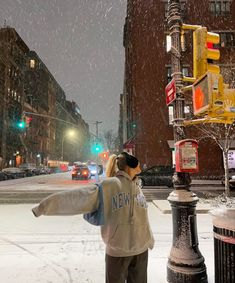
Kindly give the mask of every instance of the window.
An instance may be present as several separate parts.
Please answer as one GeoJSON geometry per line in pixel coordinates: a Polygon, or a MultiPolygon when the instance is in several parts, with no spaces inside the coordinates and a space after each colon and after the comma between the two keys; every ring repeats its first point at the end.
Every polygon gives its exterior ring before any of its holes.
{"type": "MultiPolygon", "coordinates": [[[[172,79],[172,70],[171,66],[167,66],[166,68],[167,76],[167,85],[172,79]]],[[[189,68],[187,67],[182,67],[182,75],[186,77],[190,76],[189,75],[189,68]]]]}
{"type": "Polygon", "coordinates": [[[184,77],[188,77],[189,75],[189,71],[188,67],[183,67],[182,70],[182,74],[184,77]]]}
{"type": "Polygon", "coordinates": [[[169,83],[171,81],[172,77],[171,78],[172,73],[171,68],[170,66],[166,68],[167,70],[167,83],[169,83]]]}
{"type": "Polygon", "coordinates": [[[218,47],[235,47],[235,33],[233,32],[223,32],[225,33],[220,33],[220,46],[218,47]]]}
{"type": "Polygon", "coordinates": [[[34,59],[30,59],[30,68],[33,68],[31,69],[35,68],[35,64],[36,66],[35,61],[34,59]]]}
{"type": "Polygon", "coordinates": [[[209,6],[210,4],[210,11],[213,15],[217,16],[218,15],[225,15],[230,13],[231,11],[231,0],[213,0],[215,1],[210,1],[209,6]]]}
{"type": "Polygon", "coordinates": [[[166,50],[168,53],[171,49],[171,36],[170,35],[166,35],[166,50]]]}
{"type": "Polygon", "coordinates": [[[168,109],[169,124],[170,125],[174,124],[173,123],[173,117],[174,119],[173,114],[173,106],[169,106],[168,109]]]}
{"type": "MultiPolygon", "coordinates": [[[[172,125],[173,124],[174,114],[173,106],[172,105],[168,107],[168,111],[169,125],[172,125]]],[[[185,105],[187,106],[184,106],[184,112],[186,119],[187,117],[190,118],[191,116],[191,110],[189,105],[185,105]]]]}

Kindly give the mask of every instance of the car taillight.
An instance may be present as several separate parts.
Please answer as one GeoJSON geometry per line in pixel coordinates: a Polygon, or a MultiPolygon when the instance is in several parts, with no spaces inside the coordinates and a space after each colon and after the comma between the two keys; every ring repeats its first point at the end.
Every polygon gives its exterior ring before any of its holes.
{"type": "Polygon", "coordinates": [[[86,171],[83,172],[84,175],[88,175],[88,172],[86,171]]]}

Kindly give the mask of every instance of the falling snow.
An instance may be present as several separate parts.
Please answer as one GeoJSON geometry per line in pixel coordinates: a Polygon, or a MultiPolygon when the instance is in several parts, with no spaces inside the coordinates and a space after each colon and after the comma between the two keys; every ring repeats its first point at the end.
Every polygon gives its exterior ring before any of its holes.
{"type": "Polygon", "coordinates": [[[123,89],[124,63],[124,49],[122,44],[123,36],[123,28],[126,11],[126,0],[104,0],[100,1],[78,0],[69,0],[65,1],[61,0],[42,1],[34,0],[8,0],[1,3],[0,17],[1,19],[0,25],[3,26],[5,21],[8,26],[14,27],[30,49],[35,50],[64,90],[68,99],[76,101],[80,107],[84,120],[99,120],[103,121],[102,128],[107,130],[112,128],[116,131],[118,127],[119,103],[119,97],[123,89]]]}

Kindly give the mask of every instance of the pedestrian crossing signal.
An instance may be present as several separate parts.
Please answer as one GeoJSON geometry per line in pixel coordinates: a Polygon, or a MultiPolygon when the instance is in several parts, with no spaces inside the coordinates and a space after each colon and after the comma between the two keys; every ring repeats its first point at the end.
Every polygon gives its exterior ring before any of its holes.
{"type": "Polygon", "coordinates": [[[207,76],[204,76],[203,78],[195,82],[193,86],[193,105],[194,115],[199,115],[203,113],[207,112],[210,106],[210,94],[208,86],[208,80],[207,76]]]}

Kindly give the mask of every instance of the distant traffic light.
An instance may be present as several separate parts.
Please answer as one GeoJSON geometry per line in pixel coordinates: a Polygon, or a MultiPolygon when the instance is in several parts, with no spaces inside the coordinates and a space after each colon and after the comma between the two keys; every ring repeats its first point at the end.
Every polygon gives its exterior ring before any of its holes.
{"type": "Polygon", "coordinates": [[[27,129],[29,127],[32,120],[32,117],[26,116],[25,117],[25,121],[27,129]]]}
{"type": "Polygon", "coordinates": [[[102,158],[104,160],[108,160],[109,158],[109,152],[107,151],[103,151],[105,152],[100,153],[100,158],[102,158]]]}
{"type": "Polygon", "coordinates": [[[205,27],[201,27],[196,29],[193,33],[193,66],[194,78],[198,79],[199,78],[204,75],[207,71],[214,73],[219,74],[220,70],[219,66],[215,64],[214,65],[214,60],[219,60],[220,56],[220,51],[214,47],[214,44],[218,44],[220,43],[220,39],[219,34],[210,32],[207,32],[207,28],[205,27]]]}
{"type": "Polygon", "coordinates": [[[98,154],[102,151],[102,147],[101,144],[97,143],[95,143],[93,144],[91,149],[92,153],[97,154],[98,154]]]}
{"type": "Polygon", "coordinates": [[[17,123],[17,127],[20,129],[25,129],[26,125],[24,121],[20,120],[22,121],[18,121],[17,123]]]}
{"type": "Polygon", "coordinates": [[[96,152],[100,152],[101,148],[99,144],[96,144],[95,146],[95,150],[96,152]]]}
{"type": "Polygon", "coordinates": [[[16,122],[16,127],[21,130],[24,130],[26,127],[26,118],[24,114],[20,120],[16,122]]]}

